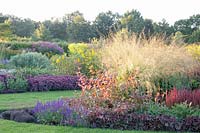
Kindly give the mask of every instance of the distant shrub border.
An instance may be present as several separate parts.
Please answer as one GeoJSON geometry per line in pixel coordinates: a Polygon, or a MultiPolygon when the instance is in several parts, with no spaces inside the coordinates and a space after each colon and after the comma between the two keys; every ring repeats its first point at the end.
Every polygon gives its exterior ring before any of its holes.
{"type": "Polygon", "coordinates": [[[78,86],[79,77],[77,76],[59,75],[61,76],[47,75],[41,75],[37,76],[29,77],[23,80],[24,79],[19,80],[13,76],[9,75],[0,75],[0,94],[3,93],[17,93],[31,91],[47,91],[66,90],[78,90],[82,89],[78,86]],[[15,84],[15,88],[10,88],[13,86],[9,84],[9,82],[12,78],[12,84],[15,84]],[[24,88],[23,86],[24,84],[24,88]]]}

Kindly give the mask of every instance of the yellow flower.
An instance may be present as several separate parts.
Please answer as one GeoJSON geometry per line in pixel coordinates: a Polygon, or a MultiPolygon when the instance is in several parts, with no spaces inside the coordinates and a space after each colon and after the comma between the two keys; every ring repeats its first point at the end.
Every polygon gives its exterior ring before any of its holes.
{"type": "Polygon", "coordinates": [[[80,59],[78,57],[77,62],[80,62],[80,59]]]}
{"type": "Polygon", "coordinates": [[[60,59],[58,59],[57,58],[56,63],[60,63],[60,59]]]}
{"type": "Polygon", "coordinates": [[[65,56],[63,54],[61,58],[62,58],[63,61],[65,58],[65,56]]]}

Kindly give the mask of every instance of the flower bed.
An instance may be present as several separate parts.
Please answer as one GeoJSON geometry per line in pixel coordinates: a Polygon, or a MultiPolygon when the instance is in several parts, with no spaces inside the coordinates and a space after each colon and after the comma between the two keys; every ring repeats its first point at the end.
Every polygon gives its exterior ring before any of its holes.
{"type": "Polygon", "coordinates": [[[60,99],[60,100],[48,102],[44,104],[40,103],[37,103],[33,110],[34,114],[37,118],[37,122],[44,124],[62,125],[79,126],[83,126],[95,128],[107,128],[125,130],[142,130],[165,131],[185,131],[196,132],[200,131],[200,117],[194,116],[190,116],[182,119],[178,119],[172,116],[168,115],[153,115],[142,113],[138,113],[134,111],[131,111],[127,108],[118,107],[114,108],[102,108],[100,107],[88,108],[81,99],[60,99]]]}

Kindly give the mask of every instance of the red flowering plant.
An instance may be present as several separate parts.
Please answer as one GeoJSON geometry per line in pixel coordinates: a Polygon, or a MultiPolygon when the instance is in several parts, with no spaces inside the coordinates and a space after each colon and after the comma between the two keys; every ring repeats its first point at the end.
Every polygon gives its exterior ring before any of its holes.
{"type": "Polygon", "coordinates": [[[170,107],[174,105],[175,104],[177,104],[185,102],[188,104],[192,105],[193,106],[200,106],[200,90],[198,89],[192,91],[184,89],[180,90],[178,90],[175,88],[169,92],[166,96],[166,105],[170,107]]]}

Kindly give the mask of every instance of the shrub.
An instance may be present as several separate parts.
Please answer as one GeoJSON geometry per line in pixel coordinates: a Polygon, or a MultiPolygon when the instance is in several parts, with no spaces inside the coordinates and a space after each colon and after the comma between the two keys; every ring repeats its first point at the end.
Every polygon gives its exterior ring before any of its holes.
{"type": "Polygon", "coordinates": [[[88,76],[90,76],[90,67],[94,67],[92,68],[96,71],[100,69],[101,67],[100,60],[98,54],[94,48],[90,47],[90,45],[83,43],[73,43],[68,45],[70,56],[74,58],[76,62],[77,65],[81,68],[81,72],[88,76]]]}
{"type": "Polygon", "coordinates": [[[5,47],[10,49],[13,50],[25,50],[31,48],[31,46],[32,42],[28,41],[29,42],[25,41],[27,42],[21,41],[10,41],[6,42],[1,42],[0,45],[6,46],[5,47]]]}
{"type": "Polygon", "coordinates": [[[51,65],[50,61],[46,56],[41,54],[42,53],[38,53],[30,52],[31,53],[26,53],[14,56],[11,58],[10,63],[13,66],[19,68],[23,68],[27,67],[32,68],[49,68],[51,65]]]}
{"type": "Polygon", "coordinates": [[[78,64],[76,62],[76,58],[73,56],[68,57],[66,54],[62,54],[64,55],[55,55],[51,57],[51,61],[54,66],[55,67],[57,72],[61,74],[74,75],[75,75],[78,70],[78,64]]]}
{"type": "Polygon", "coordinates": [[[200,45],[196,45],[195,44],[191,45],[188,45],[186,48],[191,55],[197,60],[200,61],[200,45]]]}
{"type": "Polygon", "coordinates": [[[54,75],[55,74],[56,76],[57,72],[53,69],[49,69],[43,68],[44,69],[38,68],[32,68],[24,67],[26,68],[22,68],[15,70],[17,71],[13,73],[15,74],[18,73],[22,75],[24,76],[22,77],[27,77],[25,78],[41,75],[54,75]]]}
{"type": "Polygon", "coordinates": [[[10,46],[10,49],[15,50],[26,50],[31,48],[31,42],[12,42],[10,46]]]}
{"type": "Polygon", "coordinates": [[[0,82],[1,86],[0,84],[1,88],[0,86],[1,89],[0,89],[3,93],[4,90],[5,92],[8,91],[18,92],[19,91],[26,91],[28,86],[27,80],[21,75],[16,75],[18,74],[12,75],[7,74],[5,75],[1,75],[0,78],[0,82]]]}
{"type": "Polygon", "coordinates": [[[58,124],[62,125],[81,126],[86,126],[87,124],[86,117],[88,112],[83,106],[79,106],[75,105],[75,106],[71,104],[70,100],[66,100],[60,99],[60,100],[48,102],[43,104],[39,102],[36,105],[33,110],[33,111],[37,118],[38,122],[45,124],[54,124],[54,125],[58,124]]]}
{"type": "Polygon", "coordinates": [[[174,105],[175,104],[186,102],[189,104],[191,104],[193,106],[200,106],[200,91],[199,89],[191,91],[185,89],[179,90],[178,90],[175,88],[169,92],[166,96],[166,105],[169,106],[169,107],[174,105]]]}
{"type": "Polygon", "coordinates": [[[7,86],[9,89],[18,91],[21,90],[19,91],[23,90],[26,91],[28,86],[27,80],[25,78],[18,75],[19,76],[15,76],[7,79],[7,86]]]}
{"type": "Polygon", "coordinates": [[[147,112],[145,113],[152,115],[158,116],[159,115],[164,115],[176,117],[178,119],[186,119],[184,118],[195,116],[200,117],[200,111],[198,107],[192,107],[186,103],[183,103],[179,104],[175,104],[174,106],[170,107],[170,108],[164,105],[154,104],[149,104],[151,105],[147,107],[147,112]]]}
{"type": "Polygon", "coordinates": [[[4,83],[0,81],[0,91],[6,90],[4,89],[6,88],[4,83]]]}
{"type": "Polygon", "coordinates": [[[85,76],[80,73],[79,74],[80,79],[78,80],[80,81],[79,85],[82,89],[82,97],[87,103],[90,107],[94,107],[99,106],[107,108],[113,108],[113,106],[118,106],[121,102],[123,103],[127,103],[131,105],[134,104],[136,108],[136,109],[142,111],[145,106],[147,100],[148,102],[149,98],[145,95],[143,95],[143,96],[133,89],[133,87],[137,86],[137,84],[135,80],[133,75],[131,75],[130,80],[125,83],[121,84],[116,83],[117,80],[115,75],[111,74],[108,72],[97,72],[97,74],[92,72],[95,76],[93,76],[89,78],[85,76]]]}
{"type": "Polygon", "coordinates": [[[57,54],[63,54],[64,52],[64,51],[61,47],[54,43],[48,42],[40,42],[32,44],[33,51],[43,53],[41,54],[46,54],[47,56],[51,56],[57,54]]]}
{"type": "Polygon", "coordinates": [[[0,46],[0,58],[3,59],[9,59],[13,56],[18,55],[16,54],[20,54],[23,52],[20,50],[14,50],[7,48],[6,48],[2,46],[0,46]]]}
{"type": "Polygon", "coordinates": [[[76,76],[67,76],[63,75],[62,77],[62,75],[58,76],[46,75],[40,75],[38,76],[30,77],[28,80],[29,87],[29,91],[40,91],[57,90],[78,90],[81,88],[78,85],[78,79],[80,79],[76,76]]]}

